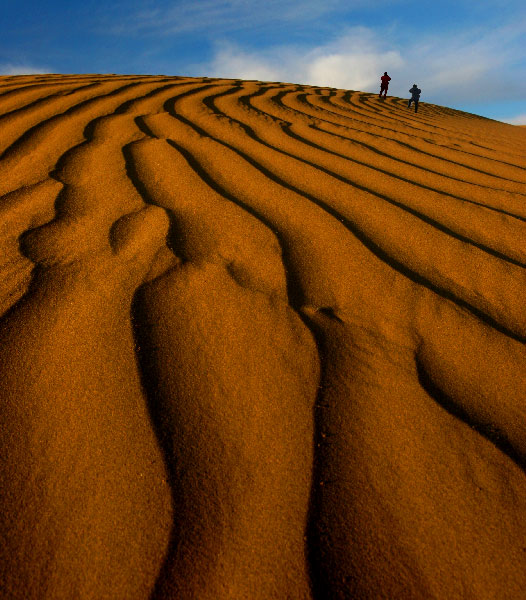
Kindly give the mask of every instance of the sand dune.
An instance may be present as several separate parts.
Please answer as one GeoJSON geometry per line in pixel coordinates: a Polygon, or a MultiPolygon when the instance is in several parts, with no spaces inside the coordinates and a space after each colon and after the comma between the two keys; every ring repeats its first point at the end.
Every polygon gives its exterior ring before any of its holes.
{"type": "Polygon", "coordinates": [[[526,382],[526,313],[522,307],[526,288],[526,130],[444,107],[421,103],[417,115],[402,98],[379,99],[375,94],[271,82],[156,76],[38,75],[0,78],[0,532],[0,597],[22,599],[401,599],[517,599],[526,597],[526,382]]]}

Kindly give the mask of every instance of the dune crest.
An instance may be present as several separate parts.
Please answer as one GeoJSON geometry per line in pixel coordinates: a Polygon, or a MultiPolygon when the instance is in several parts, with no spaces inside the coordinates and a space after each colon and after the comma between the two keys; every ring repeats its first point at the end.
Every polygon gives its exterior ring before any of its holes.
{"type": "Polygon", "coordinates": [[[526,588],[526,383],[526,314],[521,303],[526,291],[526,188],[525,129],[423,102],[416,115],[401,98],[276,82],[157,76],[39,75],[0,78],[0,534],[0,597],[27,599],[111,598],[297,600],[339,599],[520,598],[526,588]]]}

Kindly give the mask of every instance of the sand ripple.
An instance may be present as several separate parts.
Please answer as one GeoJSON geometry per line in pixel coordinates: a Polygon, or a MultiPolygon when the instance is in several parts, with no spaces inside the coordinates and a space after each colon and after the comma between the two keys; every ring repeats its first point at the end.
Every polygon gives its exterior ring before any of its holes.
{"type": "Polygon", "coordinates": [[[45,75],[0,78],[0,490],[0,594],[2,598],[193,599],[334,599],[523,598],[526,587],[526,382],[526,316],[521,300],[526,292],[526,130],[424,102],[416,115],[400,97],[381,100],[374,94],[280,83],[157,76],[45,75]]]}

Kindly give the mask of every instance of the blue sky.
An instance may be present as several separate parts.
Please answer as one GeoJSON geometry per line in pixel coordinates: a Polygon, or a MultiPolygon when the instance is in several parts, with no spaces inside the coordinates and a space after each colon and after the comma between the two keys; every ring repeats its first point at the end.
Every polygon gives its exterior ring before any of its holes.
{"type": "Polygon", "coordinates": [[[71,0],[2,0],[0,11],[0,74],[19,74],[32,72],[156,74],[221,77],[304,83],[373,92],[378,91],[380,75],[385,71],[392,77],[389,93],[404,97],[414,82],[422,89],[421,101],[444,105],[516,124],[526,124],[526,2],[515,0],[443,0],[436,2],[405,0],[142,0],[114,1],[86,0],[82,3],[71,0]]]}

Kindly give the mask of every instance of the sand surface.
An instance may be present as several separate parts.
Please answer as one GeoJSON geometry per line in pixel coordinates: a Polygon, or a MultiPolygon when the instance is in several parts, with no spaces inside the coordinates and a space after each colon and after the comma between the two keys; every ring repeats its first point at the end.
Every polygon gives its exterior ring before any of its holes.
{"type": "Polygon", "coordinates": [[[526,129],[422,102],[416,115],[403,98],[282,83],[155,76],[47,75],[0,77],[0,595],[1,599],[309,600],[526,599],[526,310],[526,129]]]}

